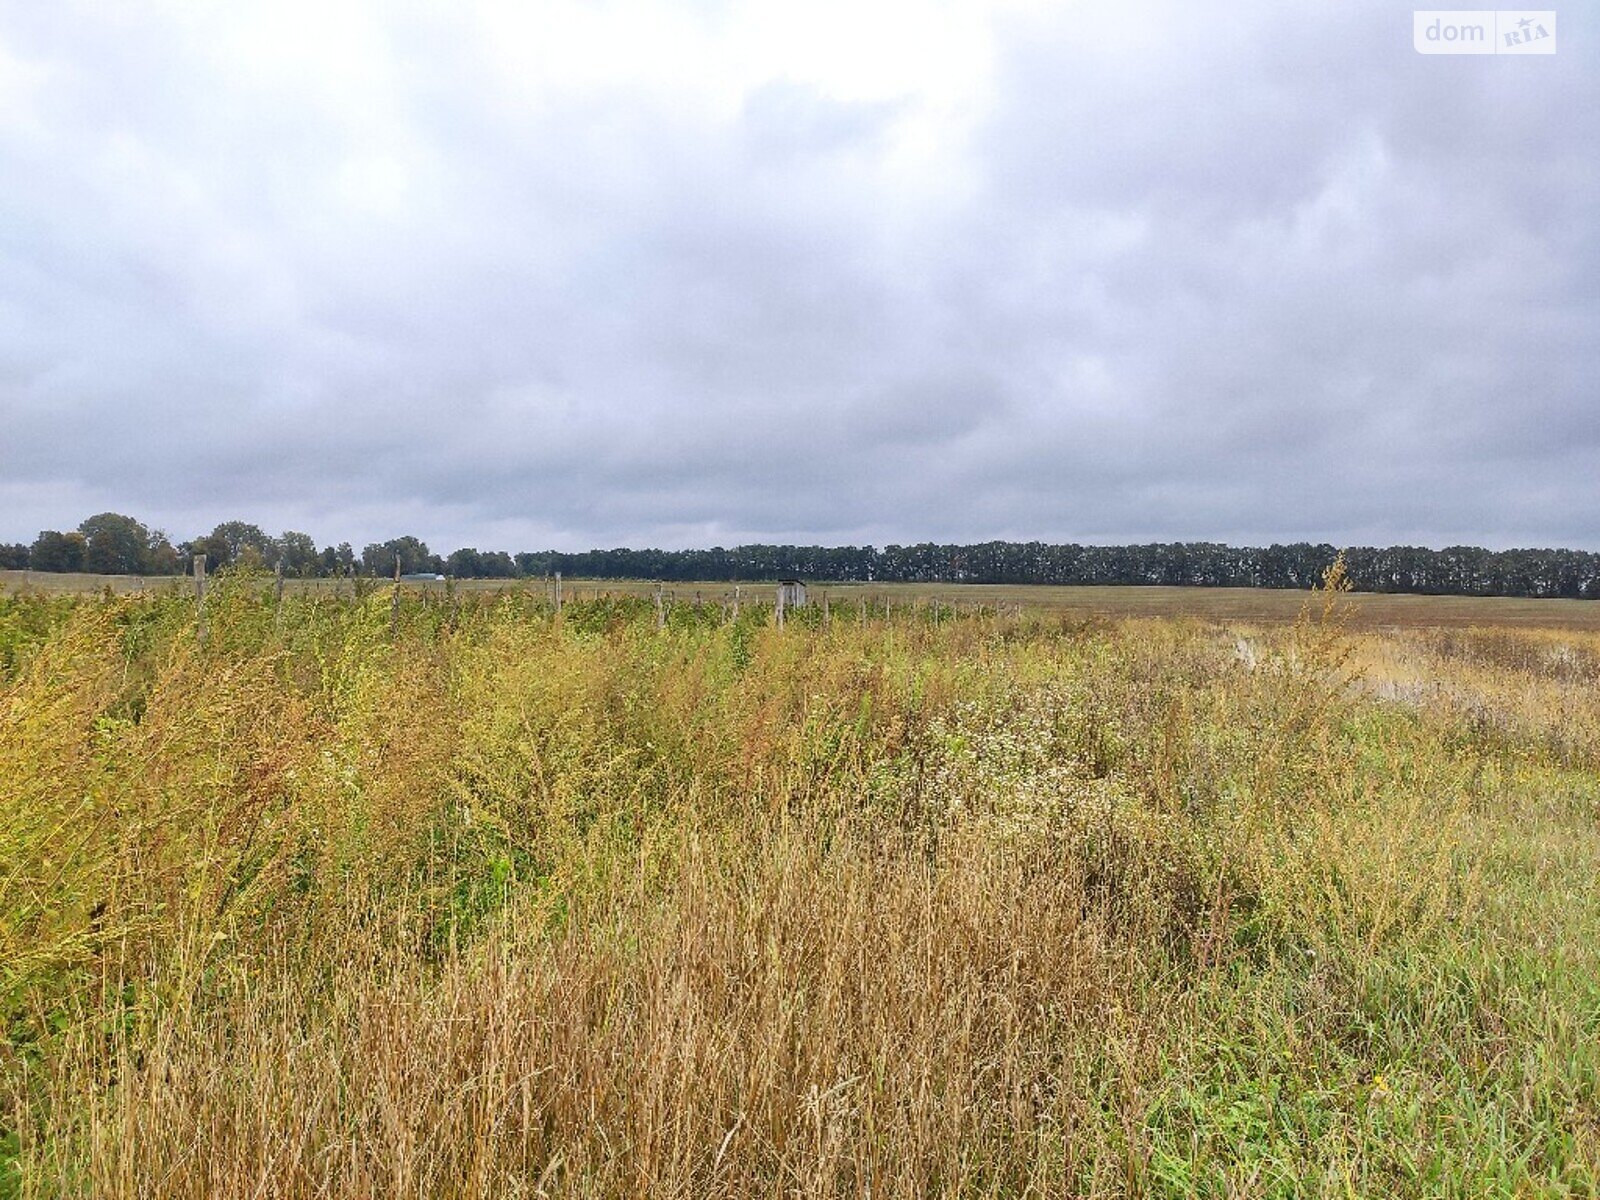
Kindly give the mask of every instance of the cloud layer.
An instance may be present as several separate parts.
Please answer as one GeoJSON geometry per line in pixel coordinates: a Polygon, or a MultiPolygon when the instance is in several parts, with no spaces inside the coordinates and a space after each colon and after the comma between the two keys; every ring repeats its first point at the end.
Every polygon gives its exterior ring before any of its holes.
{"type": "Polygon", "coordinates": [[[105,507],[135,513],[185,538],[233,516],[356,543],[411,531],[443,549],[991,539],[1451,542],[1600,546],[1600,252],[1600,57],[1578,11],[1566,12],[1555,57],[1419,57],[1411,47],[1411,12],[1388,3],[1232,6],[1225,17],[1165,2],[1091,10],[972,3],[726,4],[147,5],[138,13],[85,3],[0,8],[0,540],[22,540],[105,507]]]}

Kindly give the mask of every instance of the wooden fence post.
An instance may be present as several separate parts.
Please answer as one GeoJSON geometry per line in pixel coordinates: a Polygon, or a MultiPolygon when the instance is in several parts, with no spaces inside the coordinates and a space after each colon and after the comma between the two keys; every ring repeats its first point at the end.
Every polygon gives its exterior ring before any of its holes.
{"type": "Polygon", "coordinates": [[[198,553],[194,558],[193,570],[197,601],[198,641],[203,648],[207,640],[207,631],[205,609],[206,583],[206,569],[207,555],[198,553]]]}
{"type": "Polygon", "coordinates": [[[780,584],[777,589],[776,594],[775,614],[777,628],[782,629],[785,623],[785,607],[783,586],[780,584]]]}
{"type": "Polygon", "coordinates": [[[400,554],[395,554],[394,585],[391,601],[390,637],[393,641],[397,634],[400,605],[400,593],[401,561],[400,554]]]}
{"type": "Polygon", "coordinates": [[[555,609],[557,613],[561,612],[563,605],[563,598],[562,575],[560,571],[556,571],[554,577],[554,595],[555,609]]]}
{"type": "Polygon", "coordinates": [[[739,615],[741,594],[741,590],[740,586],[736,585],[734,591],[732,610],[732,616],[734,621],[738,621],[739,615]]]}
{"type": "Polygon", "coordinates": [[[657,581],[654,590],[654,601],[656,624],[658,630],[663,629],[665,624],[665,614],[663,604],[662,585],[657,581]]]}

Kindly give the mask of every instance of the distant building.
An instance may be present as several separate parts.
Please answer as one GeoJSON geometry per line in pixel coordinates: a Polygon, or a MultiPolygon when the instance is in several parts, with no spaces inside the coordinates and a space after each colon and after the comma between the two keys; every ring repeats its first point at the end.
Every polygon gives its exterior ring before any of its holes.
{"type": "Polygon", "coordinates": [[[428,582],[445,580],[445,575],[429,572],[402,574],[399,579],[403,582],[428,582]]]}
{"type": "Polygon", "coordinates": [[[777,602],[787,609],[792,609],[805,606],[807,602],[807,593],[805,584],[800,579],[782,579],[777,582],[777,602]]]}

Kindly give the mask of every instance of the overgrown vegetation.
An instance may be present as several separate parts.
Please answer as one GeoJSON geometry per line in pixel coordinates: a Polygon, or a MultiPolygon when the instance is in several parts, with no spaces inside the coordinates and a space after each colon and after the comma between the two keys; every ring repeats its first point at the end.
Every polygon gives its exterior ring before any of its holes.
{"type": "Polygon", "coordinates": [[[328,597],[225,576],[210,593],[203,647],[188,594],[0,602],[0,1196],[1031,1195],[1582,1195],[1600,1188],[1600,704],[1594,685],[1600,638],[1501,631],[1347,635],[1335,600],[1289,629],[1016,616],[797,611],[780,631],[766,609],[674,606],[659,629],[651,602],[618,597],[552,606],[538,593],[328,597]]]}

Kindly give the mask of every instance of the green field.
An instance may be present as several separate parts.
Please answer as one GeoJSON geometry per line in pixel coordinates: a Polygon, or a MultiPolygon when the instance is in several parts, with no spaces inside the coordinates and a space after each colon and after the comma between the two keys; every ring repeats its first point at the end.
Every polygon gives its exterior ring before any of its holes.
{"type": "MultiPolygon", "coordinates": [[[[1003,606],[1111,617],[1193,617],[1206,620],[1269,624],[1295,621],[1305,604],[1305,592],[1243,588],[949,584],[863,584],[822,582],[811,583],[812,598],[828,597],[845,610],[864,602],[874,609],[939,602],[965,611],[1003,606]]],[[[1368,629],[1491,626],[1600,631],[1600,603],[1582,600],[1353,593],[1352,625],[1368,629]]],[[[116,594],[192,587],[191,581],[172,578],[0,571],[0,592],[99,593],[109,587],[116,594]]],[[[657,585],[650,581],[568,579],[563,584],[565,598],[590,599],[604,595],[652,597],[657,585]]],[[[734,585],[719,581],[663,584],[663,591],[676,604],[723,604],[733,601],[734,585]]],[[[549,598],[552,584],[543,581],[465,580],[449,585],[467,592],[524,592],[549,598]]],[[[286,580],[286,591],[332,596],[352,594],[348,579],[286,580]]],[[[749,583],[739,586],[741,596],[755,600],[771,600],[771,584],[749,583]]],[[[445,582],[405,583],[406,590],[422,594],[444,593],[445,582]]]]}
{"type": "Polygon", "coordinates": [[[752,584],[734,621],[720,585],[677,585],[658,622],[650,586],[567,581],[560,614],[541,583],[497,589],[291,587],[280,605],[268,580],[222,577],[211,584],[203,643],[188,587],[105,597],[97,580],[0,600],[0,1197],[979,1196],[1572,1196],[1600,1191],[1600,639],[1581,603],[1382,597],[1301,594],[1157,589],[828,589],[833,608],[794,611],[780,630],[752,584]]]}

